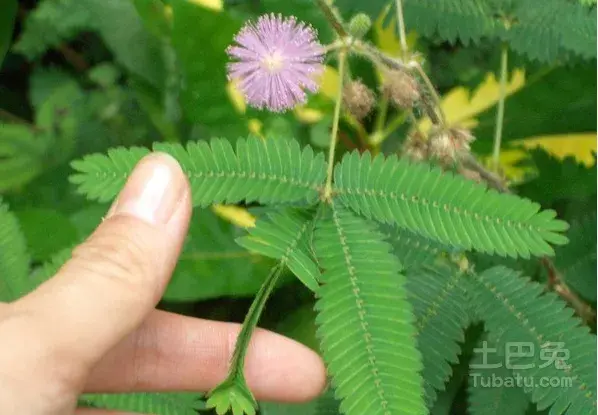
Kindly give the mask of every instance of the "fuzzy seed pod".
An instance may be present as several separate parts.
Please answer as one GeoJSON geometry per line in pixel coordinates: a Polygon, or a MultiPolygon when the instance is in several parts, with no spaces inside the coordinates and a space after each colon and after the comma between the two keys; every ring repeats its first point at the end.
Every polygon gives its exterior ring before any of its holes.
{"type": "Polygon", "coordinates": [[[428,158],[428,148],[427,144],[421,135],[417,133],[409,135],[403,144],[403,148],[402,149],[403,155],[414,161],[422,161],[428,158]]]}
{"type": "Polygon", "coordinates": [[[441,164],[445,165],[452,164],[456,158],[456,149],[450,134],[449,134],[448,130],[437,129],[433,129],[430,133],[428,140],[428,147],[430,156],[438,160],[441,164]]]}
{"type": "Polygon", "coordinates": [[[449,135],[451,136],[455,146],[456,150],[460,152],[466,152],[470,150],[470,143],[475,140],[475,138],[468,129],[463,128],[459,127],[453,127],[448,130],[449,135]]]}
{"type": "Polygon", "coordinates": [[[463,154],[469,152],[470,148],[470,144],[475,138],[469,130],[459,127],[452,127],[447,129],[436,128],[431,131],[428,140],[430,155],[446,165],[451,164],[461,158],[463,154]]]}
{"type": "Polygon", "coordinates": [[[417,81],[410,75],[404,71],[394,70],[390,70],[386,72],[382,86],[382,90],[383,92],[397,108],[406,109],[412,108],[414,105],[421,97],[417,81]]]}
{"type": "Polygon", "coordinates": [[[343,104],[347,109],[357,120],[361,120],[367,116],[373,108],[375,101],[375,95],[370,89],[359,80],[355,80],[350,82],[343,87],[343,104]]]}

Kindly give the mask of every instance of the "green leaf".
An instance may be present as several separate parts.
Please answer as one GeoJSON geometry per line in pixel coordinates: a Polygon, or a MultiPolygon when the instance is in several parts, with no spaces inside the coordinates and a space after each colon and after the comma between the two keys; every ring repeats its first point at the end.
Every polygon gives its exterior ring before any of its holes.
{"type": "Polygon", "coordinates": [[[494,267],[480,274],[470,274],[470,298],[477,314],[483,318],[492,342],[496,342],[498,350],[504,351],[505,363],[514,374],[536,380],[525,384],[525,390],[540,410],[551,407],[550,414],[586,415],[596,413],[596,338],[578,318],[572,317],[573,311],[554,293],[542,294],[544,287],[504,267],[494,267]],[[550,383],[541,383],[539,379],[548,379],[550,383]]]}
{"type": "Polygon", "coordinates": [[[589,10],[568,0],[544,0],[539,8],[536,0],[519,0],[511,5],[497,8],[501,11],[506,11],[507,19],[513,22],[509,28],[501,33],[507,40],[511,49],[524,55],[533,60],[537,60],[541,62],[553,62],[559,59],[567,60],[572,54],[587,59],[596,58],[596,10],[589,10]]]}
{"type": "Polygon", "coordinates": [[[28,247],[33,260],[40,261],[45,261],[58,251],[71,246],[78,242],[79,238],[77,230],[68,217],[55,210],[37,208],[19,211],[16,214],[20,222],[22,231],[26,238],[28,247]]]}
{"type": "Polygon", "coordinates": [[[93,203],[85,206],[73,213],[69,216],[70,222],[74,225],[78,232],[80,239],[87,238],[101,223],[108,211],[110,206],[106,205],[98,204],[93,203]]]}
{"type": "Polygon", "coordinates": [[[193,2],[182,0],[173,0],[171,4],[173,12],[172,42],[179,59],[184,80],[184,88],[181,96],[184,112],[189,120],[206,126],[213,133],[231,135],[229,131],[240,133],[245,129],[242,119],[237,113],[226,93],[226,65],[228,58],[225,51],[228,45],[232,43],[234,35],[241,26],[242,22],[226,13],[213,11],[193,2]]]}
{"type": "Polygon", "coordinates": [[[258,255],[254,255],[238,246],[233,239],[243,234],[243,230],[219,218],[210,210],[196,209],[193,214],[184,248],[172,278],[167,288],[163,298],[169,301],[195,301],[203,299],[231,296],[243,296],[255,294],[264,280],[264,276],[272,265],[272,261],[258,255]]]}
{"type": "Polygon", "coordinates": [[[212,391],[206,404],[206,408],[214,408],[218,415],[224,415],[232,412],[233,415],[255,415],[257,403],[254,398],[244,380],[235,379],[224,382],[212,391]]]}
{"type": "Polygon", "coordinates": [[[0,10],[2,10],[2,15],[0,15],[0,68],[1,66],[5,55],[9,48],[12,38],[14,23],[17,14],[18,4],[17,0],[0,0],[0,10]]]}
{"type": "Polygon", "coordinates": [[[313,261],[309,245],[314,218],[300,211],[288,209],[284,211],[268,215],[268,220],[258,220],[256,227],[249,229],[249,235],[237,239],[237,243],[245,248],[271,258],[278,259],[291,270],[306,287],[313,291],[317,291],[320,274],[317,264],[313,261]]]}
{"type": "Polygon", "coordinates": [[[541,148],[537,148],[528,152],[539,172],[516,187],[517,193],[536,201],[544,206],[551,206],[555,201],[566,200],[578,201],[596,194],[596,177],[597,171],[595,161],[593,167],[588,167],[582,163],[577,162],[574,157],[570,156],[560,160],[541,148]],[[545,189],[550,189],[549,193],[545,189]]]}
{"type": "Polygon", "coordinates": [[[560,232],[569,227],[565,222],[555,219],[556,212],[549,210],[541,211],[538,204],[512,195],[502,194],[452,173],[443,173],[439,168],[423,163],[414,163],[404,158],[399,160],[395,155],[386,158],[380,154],[372,160],[369,152],[362,154],[354,152],[344,156],[341,162],[335,169],[335,190],[341,203],[367,217],[386,223],[391,223],[447,245],[505,256],[555,255],[548,242],[561,245],[568,241],[560,232]]]}
{"type": "Polygon", "coordinates": [[[131,72],[141,77],[152,84],[159,87],[163,85],[165,77],[164,63],[162,59],[162,47],[160,41],[149,33],[146,29],[132,2],[119,0],[75,0],[86,4],[92,18],[92,25],[100,34],[108,47],[114,55],[116,60],[131,72]]]}
{"type": "Polygon", "coordinates": [[[506,413],[510,415],[525,415],[530,403],[523,389],[523,385],[518,386],[515,382],[515,378],[513,372],[504,366],[504,358],[497,353],[483,353],[484,348],[496,351],[498,350],[495,343],[488,344],[486,339],[474,349],[475,355],[471,362],[468,384],[468,391],[469,399],[468,413],[472,415],[494,415],[506,413]]]}
{"type": "Polygon", "coordinates": [[[201,395],[196,393],[186,392],[180,392],[176,393],[138,393],[116,394],[87,394],[82,396],[81,400],[90,406],[97,408],[144,413],[151,413],[155,415],[197,415],[197,410],[202,408],[201,400],[201,395]]]}
{"type": "MultiPolygon", "coordinates": [[[[437,35],[443,39],[454,42],[458,39],[467,44],[471,41],[476,41],[490,33],[494,25],[489,5],[484,0],[403,0],[405,25],[408,30],[415,30],[425,36],[432,36],[437,35]]],[[[357,0],[337,0],[338,7],[347,13],[362,11],[368,13],[375,20],[389,2],[385,0],[375,0],[364,2],[357,0]]]]}
{"type": "Polygon", "coordinates": [[[260,403],[260,415],[340,415],[338,402],[334,397],[334,391],[330,389],[319,397],[307,403],[299,404],[277,403],[268,402],[260,403]]]}
{"type": "MultiPolygon", "coordinates": [[[[296,141],[277,139],[262,140],[251,136],[249,139],[239,139],[236,144],[236,153],[228,141],[223,139],[214,139],[209,142],[203,141],[188,143],[187,148],[177,144],[159,143],[154,144],[154,150],[169,153],[179,161],[191,184],[193,206],[203,206],[218,203],[237,203],[243,201],[276,204],[305,201],[314,202],[319,194],[319,189],[325,177],[325,167],[322,153],[315,155],[309,146],[301,150],[296,141]]],[[[71,181],[78,185],[78,191],[90,198],[103,202],[114,198],[122,187],[134,166],[150,150],[139,148],[116,148],[108,151],[108,156],[97,154],[89,155],[72,163],[73,168],[80,173],[71,176],[71,181]]]]}
{"type": "Polygon", "coordinates": [[[19,298],[30,290],[30,285],[28,280],[29,274],[30,258],[27,251],[26,241],[17,219],[13,213],[8,210],[8,205],[0,199],[0,301],[5,302],[13,301],[19,298]]]}
{"type": "Polygon", "coordinates": [[[88,72],[88,76],[91,81],[103,88],[107,88],[116,84],[121,74],[117,67],[115,65],[108,63],[102,63],[91,68],[88,72]]]}
{"type": "Polygon", "coordinates": [[[78,132],[80,120],[80,115],[79,108],[84,101],[85,96],[81,88],[74,82],[68,82],[54,89],[38,107],[35,115],[36,127],[45,132],[51,142],[49,146],[48,156],[53,163],[61,162],[70,157],[74,149],[78,132]]]}
{"type": "Polygon", "coordinates": [[[556,250],[555,265],[564,281],[579,294],[592,302],[596,302],[597,282],[596,274],[597,264],[596,230],[598,226],[596,214],[595,212],[586,217],[572,222],[571,227],[567,235],[572,242],[556,250]]]}
{"type": "Polygon", "coordinates": [[[98,32],[118,62],[130,71],[156,86],[162,86],[164,78],[164,65],[162,59],[160,41],[146,30],[132,2],[117,0],[43,0],[34,11],[29,14],[21,37],[15,46],[15,50],[26,55],[31,60],[44,53],[47,49],[58,46],[60,43],[73,37],[81,31],[90,29],[98,32]]]}
{"type": "MultiPolygon", "coordinates": [[[[491,0],[403,0],[404,18],[407,30],[414,30],[425,36],[440,39],[454,43],[458,40],[464,43],[498,40],[506,41],[511,49],[531,59],[546,62],[569,59],[573,56],[591,59],[596,57],[596,9],[591,10],[567,0],[544,0],[539,8],[536,0],[499,1],[491,0]]],[[[340,0],[335,3],[344,11],[366,11],[375,19],[389,2],[385,0],[377,0],[366,2],[355,0],[340,0]]]]}
{"type": "MultiPolygon", "coordinates": [[[[506,149],[511,141],[530,137],[556,134],[585,133],[596,129],[597,102],[595,93],[597,85],[595,62],[591,62],[570,67],[553,67],[530,73],[527,82],[523,88],[506,98],[505,107],[505,120],[502,139],[506,149]]],[[[475,137],[493,137],[496,118],[496,107],[491,107],[479,116],[479,123],[474,130],[475,137]]],[[[480,139],[473,142],[472,148],[477,152],[484,154],[492,154],[492,139],[480,139]]]]}
{"type": "Polygon", "coordinates": [[[466,307],[465,286],[463,280],[463,275],[454,268],[444,265],[437,266],[413,271],[408,274],[407,287],[410,302],[413,306],[416,319],[415,323],[418,348],[422,355],[426,402],[428,408],[432,408],[437,398],[437,391],[445,391],[445,385],[452,373],[451,364],[459,363],[459,356],[461,349],[460,343],[464,342],[464,331],[469,323],[468,311],[466,307]]]}
{"type": "Polygon", "coordinates": [[[332,206],[331,212],[318,221],[315,233],[315,250],[324,272],[322,276],[323,284],[317,292],[318,335],[321,339],[321,347],[338,399],[342,400],[340,407],[342,413],[349,415],[384,413],[413,415],[426,413],[423,395],[422,367],[421,356],[415,345],[414,316],[406,297],[405,278],[399,273],[400,265],[394,256],[390,255],[390,245],[382,240],[382,235],[373,229],[372,225],[340,207],[332,206]]]}
{"type": "Polygon", "coordinates": [[[33,270],[29,278],[33,284],[32,289],[50,278],[55,275],[62,266],[71,258],[72,252],[72,248],[64,248],[58,252],[53,255],[49,260],[45,262],[41,265],[33,270]]]}
{"type": "Polygon", "coordinates": [[[6,124],[0,123],[0,192],[24,185],[41,173],[44,167],[44,158],[49,142],[48,136],[27,125],[13,124],[6,124]]]}
{"type": "Polygon", "coordinates": [[[140,159],[150,153],[148,149],[137,147],[126,149],[121,147],[113,149],[109,149],[107,156],[100,154],[94,154],[85,156],[82,160],[76,160],[71,163],[72,167],[80,173],[70,177],[71,182],[78,185],[78,192],[86,195],[89,199],[98,201],[101,203],[107,202],[113,199],[123,187],[127,178],[130,174],[135,166],[140,159]]]}
{"type": "Polygon", "coordinates": [[[313,0],[288,0],[284,1],[276,0],[261,0],[258,5],[254,9],[258,15],[270,13],[281,14],[284,16],[294,16],[299,20],[307,23],[317,30],[319,41],[323,44],[331,42],[335,39],[335,34],[327,20],[319,8],[313,0]]]}
{"type": "Polygon", "coordinates": [[[169,37],[171,30],[171,24],[167,17],[166,4],[160,0],[132,0],[135,6],[137,11],[141,17],[147,28],[151,33],[158,37],[169,37]]]}
{"type": "Polygon", "coordinates": [[[69,84],[74,86],[69,88],[77,87],[77,82],[68,72],[55,68],[45,68],[38,66],[33,71],[29,79],[29,99],[33,108],[37,111],[43,103],[47,101],[57,89],[64,87],[69,84]]]}
{"type": "Polygon", "coordinates": [[[42,0],[36,8],[27,15],[22,33],[14,46],[14,50],[25,55],[28,59],[32,60],[40,56],[50,48],[57,46],[63,41],[68,40],[73,37],[81,30],[91,25],[92,16],[86,6],[89,1],[71,0],[42,0]]]}
{"type": "Polygon", "coordinates": [[[441,253],[452,250],[452,248],[441,244],[404,229],[393,228],[389,227],[389,230],[385,229],[385,233],[389,241],[393,247],[393,252],[400,262],[404,270],[419,268],[433,262],[441,253]]]}

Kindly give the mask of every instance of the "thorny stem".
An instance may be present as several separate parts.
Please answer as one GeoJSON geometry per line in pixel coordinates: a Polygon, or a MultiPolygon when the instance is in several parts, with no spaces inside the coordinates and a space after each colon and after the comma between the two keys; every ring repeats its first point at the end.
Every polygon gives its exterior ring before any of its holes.
{"type": "Polygon", "coordinates": [[[407,57],[408,47],[406,37],[405,26],[404,22],[403,13],[402,0],[395,0],[396,11],[397,17],[397,22],[399,35],[401,46],[403,57],[407,57]]]}
{"type": "Polygon", "coordinates": [[[342,99],[342,95],[344,80],[346,54],[346,50],[342,49],[338,55],[338,68],[339,76],[338,91],[333,118],[331,137],[328,160],[327,177],[324,192],[324,199],[328,201],[331,197],[332,191],[332,180],[334,164],[334,160],[337,138],[340,115],[342,99]]]}
{"type": "Polygon", "coordinates": [[[252,333],[258,322],[266,302],[273,290],[281,274],[284,267],[279,263],[272,270],[260,288],[244,320],[241,331],[238,336],[230,366],[230,371],[227,380],[232,380],[243,376],[243,370],[245,357],[252,333]]]}
{"type": "Polygon", "coordinates": [[[503,45],[501,51],[500,75],[499,98],[497,109],[493,150],[492,160],[492,164],[494,171],[499,171],[501,141],[502,139],[502,133],[504,118],[504,108],[506,92],[506,87],[508,67],[508,49],[506,45],[503,45]]]}
{"type": "Polygon", "coordinates": [[[468,153],[463,156],[462,161],[464,166],[478,173],[483,180],[488,183],[489,186],[503,193],[511,193],[509,189],[502,179],[498,176],[492,172],[487,170],[484,166],[480,164],[476,158],[472,154],[468,153]]]}

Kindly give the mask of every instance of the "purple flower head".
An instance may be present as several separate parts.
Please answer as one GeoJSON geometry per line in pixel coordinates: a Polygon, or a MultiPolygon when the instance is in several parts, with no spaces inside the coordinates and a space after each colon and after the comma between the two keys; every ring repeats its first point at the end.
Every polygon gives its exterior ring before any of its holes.
{"type": "Polygon", "coordinates": [[[237,61],[227,64],[229,80],[236,81],[249,104],[260,109],[265,107],[274,112],[282,112],[306,101],[305,89],[315,93],[319,86],[315,78],[323,71],[322,63],[325,50],[318,41],[316,32],[312,27],[297,21],[294,17],[284,18],[280,15],[269,14],[261,16],[256,23],[247,23],[235,37],[236,45],[230,46],[227,50],[228,55],[237,61]]]}

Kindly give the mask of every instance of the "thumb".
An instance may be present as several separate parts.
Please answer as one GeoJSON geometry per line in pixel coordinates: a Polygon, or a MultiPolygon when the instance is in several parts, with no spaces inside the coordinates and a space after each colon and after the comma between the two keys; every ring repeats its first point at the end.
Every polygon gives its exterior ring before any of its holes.
{"type": "Polygon", "coordinates": [[[60,356],[69,360],[69,367],[78,366],[87,370],[128,333],[137,327],[159,300],[176,263],[186,232],[191,212],[190,193],[188,182],[177,162],[168,155],[156,153],[146,157],[137,165],[127,183],[103,222],[86,242],[74,250],[72,259],[51,279],[27,296],[13,304],[14,311],[27,315],[39,336],[39,346],[44,355],[60,356]]]}

